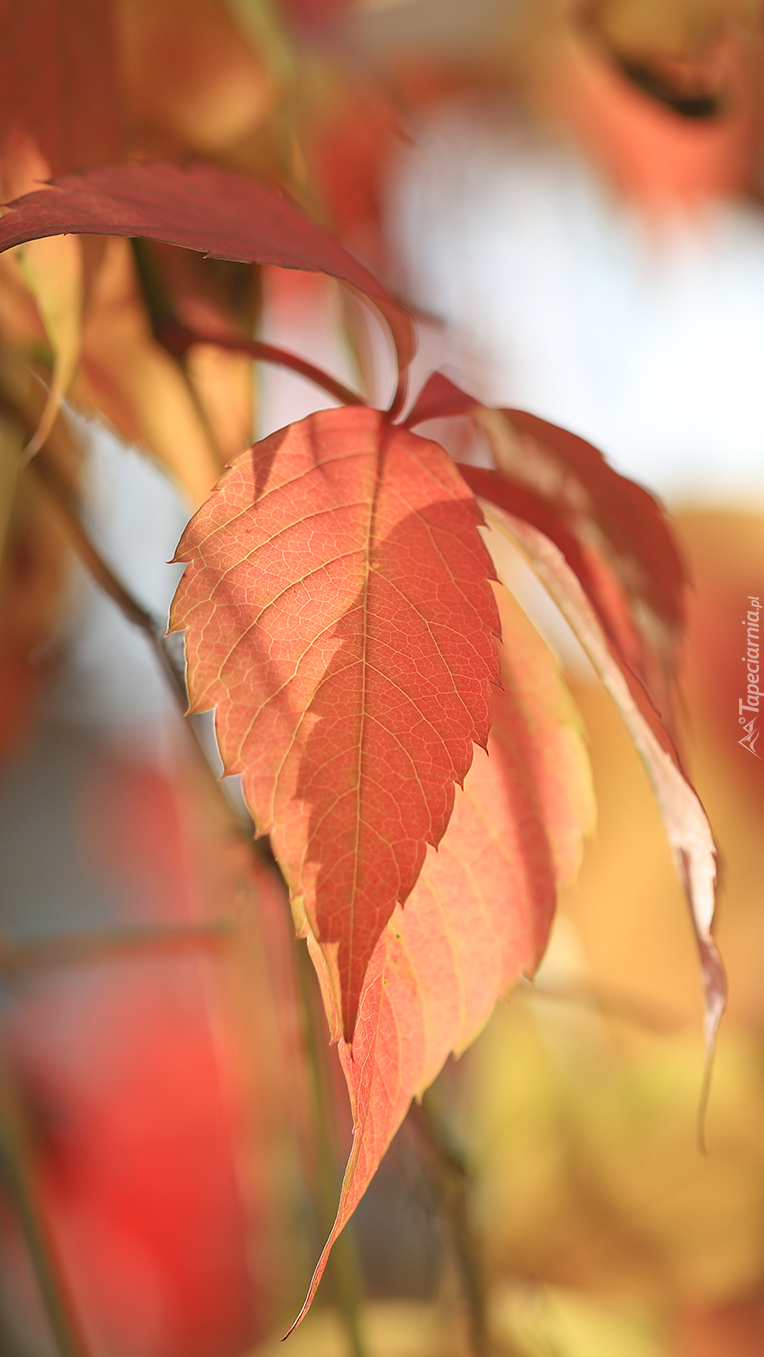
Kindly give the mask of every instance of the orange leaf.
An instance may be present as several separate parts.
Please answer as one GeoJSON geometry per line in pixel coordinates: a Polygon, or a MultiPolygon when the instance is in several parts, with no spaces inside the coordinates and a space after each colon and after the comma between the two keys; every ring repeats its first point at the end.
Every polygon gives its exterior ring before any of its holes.
{"type": "Polygon", "coordinates": [[[496,606],[488,584],[491,562],[477,532],[481,513],[444,449],[388,422],[378,411],[355,407],[320,412],[271,436],[237,459],[183,535],[177,558],[191,562],[172,604],[171,629],[185,629],[192,710],[215,708],[219,744],[227,772],[240,774],[259,833],[268,833],[290,887],[298,927],[318,940],[329,968],[346,1038],[352,1040],[361,989],[370,959],[396,903],[406,900],[421,870],[427,845],[440,842],[452,813],[455,782],[461,782],[472,761],[473,742],[485,744],[491,724],[491,685],[498,677],[496,606]]]}
{"type": "MultiPolygon", "coordinates": [[[[353,1107],[354,1136],[336,1221],[313,1278],[303,1314],[311,1303],[333,1242],[356,1207],[415,1095],[420,1095],[438,1074],[451,1050],[459,1054],[472,1041],[487,1020],[499,995],[523,972],[533,973],[545,946],[559,882],[571,878],[579,865],[583,833],[592,827],[594,808],[591,774],[578,715],[550,651],[512,597],[502,590],[503,688],[494,693],[494,722],[487,753],[478,750],[437,853],[430,848],[421,876],[404,907],[397,908],[375,948],[363,988],[352,1051],[342,1039],[335,1010],[334,1029],[353,1107]]],[[[317,948],[311,946],[329,1010],[332,1014],[331,985],[317,948]]]]}

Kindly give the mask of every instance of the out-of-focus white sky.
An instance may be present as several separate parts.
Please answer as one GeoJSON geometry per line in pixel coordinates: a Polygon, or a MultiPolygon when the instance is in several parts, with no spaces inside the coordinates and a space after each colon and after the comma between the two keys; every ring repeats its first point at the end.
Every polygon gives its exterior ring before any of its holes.
{"type": "Polygon", "coordinates": [[[598,445],[619,470],[645,483],[672,504],[764,506],[764,213],[749,203],[713,203],[698,213],[650,223],[613,195],[592,167],[572,147],[543,140],[523,126],[508,104],[460,104],[447,108],[416,133],[414,145],[402,151],[389,194],[388,229],[403,294],[450,325],[450,356],[476,395],[489,403],[522,407],[572,429],[598,445]]]}

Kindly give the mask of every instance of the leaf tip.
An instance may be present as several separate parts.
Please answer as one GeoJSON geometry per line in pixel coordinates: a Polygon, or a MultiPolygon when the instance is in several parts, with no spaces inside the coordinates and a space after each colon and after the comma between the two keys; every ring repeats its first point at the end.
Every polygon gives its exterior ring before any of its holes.
{"type": "Polygon", "coordinates": [[[708,1156],[706,1133],[706,1123],[718,1031],[727,1004],[727,981],[721,957],[712,938],[709,934],[698,939],[703,971],[705,995],[704,1036],[704,1067],[696,1120],[696,1138],[699,1151],[704,1158],[708,1156]]]}

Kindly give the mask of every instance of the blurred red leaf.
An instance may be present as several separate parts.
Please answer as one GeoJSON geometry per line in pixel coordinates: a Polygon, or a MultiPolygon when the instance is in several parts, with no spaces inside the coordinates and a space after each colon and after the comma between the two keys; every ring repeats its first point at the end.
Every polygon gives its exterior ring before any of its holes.
{"type": "Polygon", "coordinates": [[[413,322],[377,279],[332,237],[284,197],[262,183],[209,164],[197,163],[182,167],[161,163],[108,166],[54,180],[45,189],[17,199],[0,222],[0,250],[48,235],[72,233],[99,234],[149,238],[203,252],[212,257],[322,272],[344,281],[370,299],[385,318],[392,333],[401,367],[407,366],[415,347],[413,322]]]}
{"type": "Polygon", "coordinates": [[[117,98],[118,83],[113,39],[111,6],[103,0],[0,0],[0,145],[13,132],[31,137],[55,173],[114,159],[121,147],[117,98]]]}
{"type": "Polygon", "coordinates": [[[350,1093],[354,1122],[354,1136],[336,1221],[313,1278],[305,1308],[309,1307],[333,1243],[360,1200],[415,1095],[420,1095],[438,1074],[451,1050],[460,1054],[482,1028],[500,994],[523,972],[533,973],[544,949],[554,910],[558,881],[569,879],[579,866],[583,834],[593,822],[593,796],[588,761],[579,721],[552,654],[513,599],[502,590],[503,688],[494,693],[494,721],[487,752],[477,751],[438,852],[430,849],[420,878],[404,907],[397,907],[373,953],[362,994],[353,1050],[343,1041],[332,1001],[331,982],[318,954],[316,961],[350,1093]]]}
{"type": "MultiPolygon", "coordinates": [[[[71,882],[80,878],[104,909],[103,926],[93,932],[62,926],[60,902],[51,900],[52,935],[27,939],[26,978],[3,1016],[3,1036],[34,1134],[34,1169],[40,1204],[77,1315],[93,1354],[119,1352],[124,1357],[235,1357],[265,1327],[268,1273],[262,1262],[272,1209],[265,1186],[249,1174],[246,1204],[236,1166],[247,1147],[243,1137],[244,1101],[222,987],[222,956],[204,929],[237,902],[242,860],[237,846],[218,839],[218,828],[187,776],[177,780],[149,766],[96,755],[79,745],[74,783],[56,782],[67,803],[61,812],[70,837],[71,857],[64,853],[62,875],[71,882]]],[[[25,1316],[21,1242],[3,1212],[0,1233],[6,1279],[13,1278],[14,1299],[25,1316]]],[[[267,1073],[268,1052],[252,1063],[253,1088],[262,1102],[278,1102],[278,1088],[267,1073]]],[[[253,883],[260,907],[261,878],[253,883]]]]}
{"type": "Polygon", "coordinates": [[[357,407],[320,412],[265,439],[236,460],[183,535],[177,558],[191,562],[172,604],[171,629],[185,629],[191,706],[195,712],[213,707],[226,771],[239,773],[260,834],[268,832],[291,889],[298,926],[321,945],[338,999],[346,1039],[352,1040],[361,989],[371,956],[394,907],[408,897],[420,872],[428,845],[440,842],[452,812],[455,782],[461,782],[473,758],[473,741],[485,745],[491,722],[491,685],[498,677],[496,608],[488,584],[492,564],[476,530],[481,518],[474,499],[443,449],[387,422],[377,411],[357,407]]]}

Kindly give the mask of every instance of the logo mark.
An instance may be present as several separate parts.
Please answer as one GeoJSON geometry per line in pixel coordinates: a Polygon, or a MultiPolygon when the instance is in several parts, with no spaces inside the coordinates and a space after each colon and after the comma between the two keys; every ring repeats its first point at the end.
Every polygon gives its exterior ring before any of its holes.
{"type": "Polygon", "coordinates": [[[748,609],[742,624],[746,631],[745,645],[746,651],[742,658],[746,668],[745,680],[746,684],[746,697],[739,699],[739,723],[744,729],[743,737],[737,742],[756,758],[761,759],[761,755],[756,751],[756,744],[760,732],[757,725],[760,708],[761,691],[759,686],[760,668],[760,636],[759,623],[761,608],[759,596],[748,596],[748,609]],[[749,720],[744,713],[751,713],[749,720]]]}

